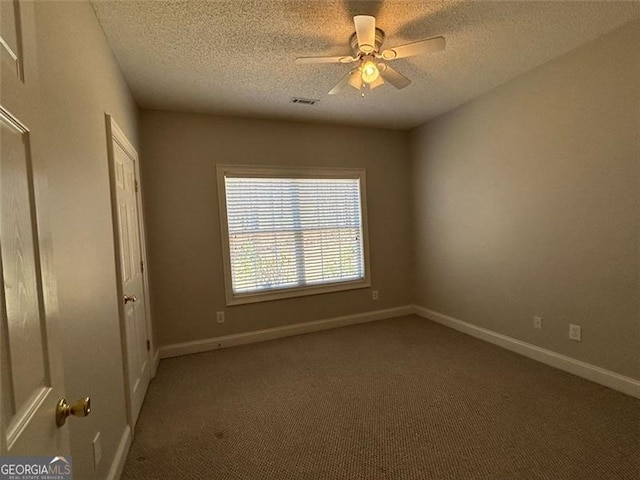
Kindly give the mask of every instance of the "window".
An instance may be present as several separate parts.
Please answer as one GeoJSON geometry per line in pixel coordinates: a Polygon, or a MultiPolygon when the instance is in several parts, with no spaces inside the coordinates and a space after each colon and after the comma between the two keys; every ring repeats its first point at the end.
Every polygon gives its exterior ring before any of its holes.
{"type": "Polygon", "coordinates": [[[227,305],[238,304],[365,287],[370,285],[368,267],[364,169],[308,169],[217,166],[227,305]]]}

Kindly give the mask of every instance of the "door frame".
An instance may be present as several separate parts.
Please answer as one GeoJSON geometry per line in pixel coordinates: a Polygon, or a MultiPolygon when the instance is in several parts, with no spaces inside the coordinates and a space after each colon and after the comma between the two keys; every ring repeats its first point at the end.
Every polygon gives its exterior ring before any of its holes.
{"type": "Polygon", "coordinates": [[[116,287],[120,330],[122,353],[127,420],[132,432],[134,431],[133,410],[130,388],[130,380],[124,304],[122,300],[124,294],[122,282],[122,271],[119,224],[118,219],[117,192],[115,169],[115,156],[112,142],[116,142],[134,161],[135,165],[135,174],[138,187],[136,193],[136,204],[137,208],[141,258],[144,266],[142,274],[145,309],[145,321],[148,339],[150,346],[147,352],[150,369],[150,379],[155,377],[159,359],[154,342],[149,295],[148,261],[147,257],[145,227],[142,199],[138,153],[110,114],[105,113],[110,192],[111,200],[116,276],[116,287]]]}

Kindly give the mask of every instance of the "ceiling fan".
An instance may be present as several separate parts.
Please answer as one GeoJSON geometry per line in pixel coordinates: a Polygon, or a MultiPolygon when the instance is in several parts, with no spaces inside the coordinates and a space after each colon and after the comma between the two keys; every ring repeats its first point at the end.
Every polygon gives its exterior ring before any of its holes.
{"type": "Polygon", "coordinates": [[[385,36],[384,32],[375,26],[375,17],[367,15],[357,15],[353,17],[356,31],[351,35],[349,42],[353,53],[349,55],[326,57],[299,57],[294,61],[298,64],[339,63],[345,64],[358,62],[358,66],[347,73],[333,89],[329,91],[330,95],[341,93],[348,85],[361,91],[363,96],[366,88],[373,89],[387,82],[398,89],[406,88],[412,81],[385,63],[387,61],[428,53],[440,51],[445,48],[445,38],[440,36],[382,50],[381,49],[385,36]]]}

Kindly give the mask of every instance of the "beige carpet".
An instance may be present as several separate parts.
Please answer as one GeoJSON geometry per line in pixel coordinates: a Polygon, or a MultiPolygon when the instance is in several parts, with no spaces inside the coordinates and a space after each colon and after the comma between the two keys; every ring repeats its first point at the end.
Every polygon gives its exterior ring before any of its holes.
{"type": "Polygon", "coordinates": [[[640,401],[559,371],[417,317],[411,316],[162,361],[148,392],[124,472],[123,479],[235,479],[258,480],[353,479],[539,479],[616,479],[640,479],[640,401]]]}

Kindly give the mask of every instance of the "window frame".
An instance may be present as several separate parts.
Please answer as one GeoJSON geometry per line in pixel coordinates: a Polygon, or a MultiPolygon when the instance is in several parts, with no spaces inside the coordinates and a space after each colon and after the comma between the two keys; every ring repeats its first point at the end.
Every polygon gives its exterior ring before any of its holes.
{"type": "Polygon", "coordinates": [[[335,167],[327,168],[264,166],[247,166],[219,164],[216,167],[220,229],[223,263],[226,305],[230,306],[321,294],[367,288],[371,286],[371,274],[369,254],[368,217],[366,186],[366,170],[362,168],[339,168],[335,167]],[[233,292],[226,196],[225,177],[260,178],[358,179],[360,184],[360,199],[364,278],[355,280],[342,281],[319,285],[301,286],[255,292],[237,293],[233,292]]]}

